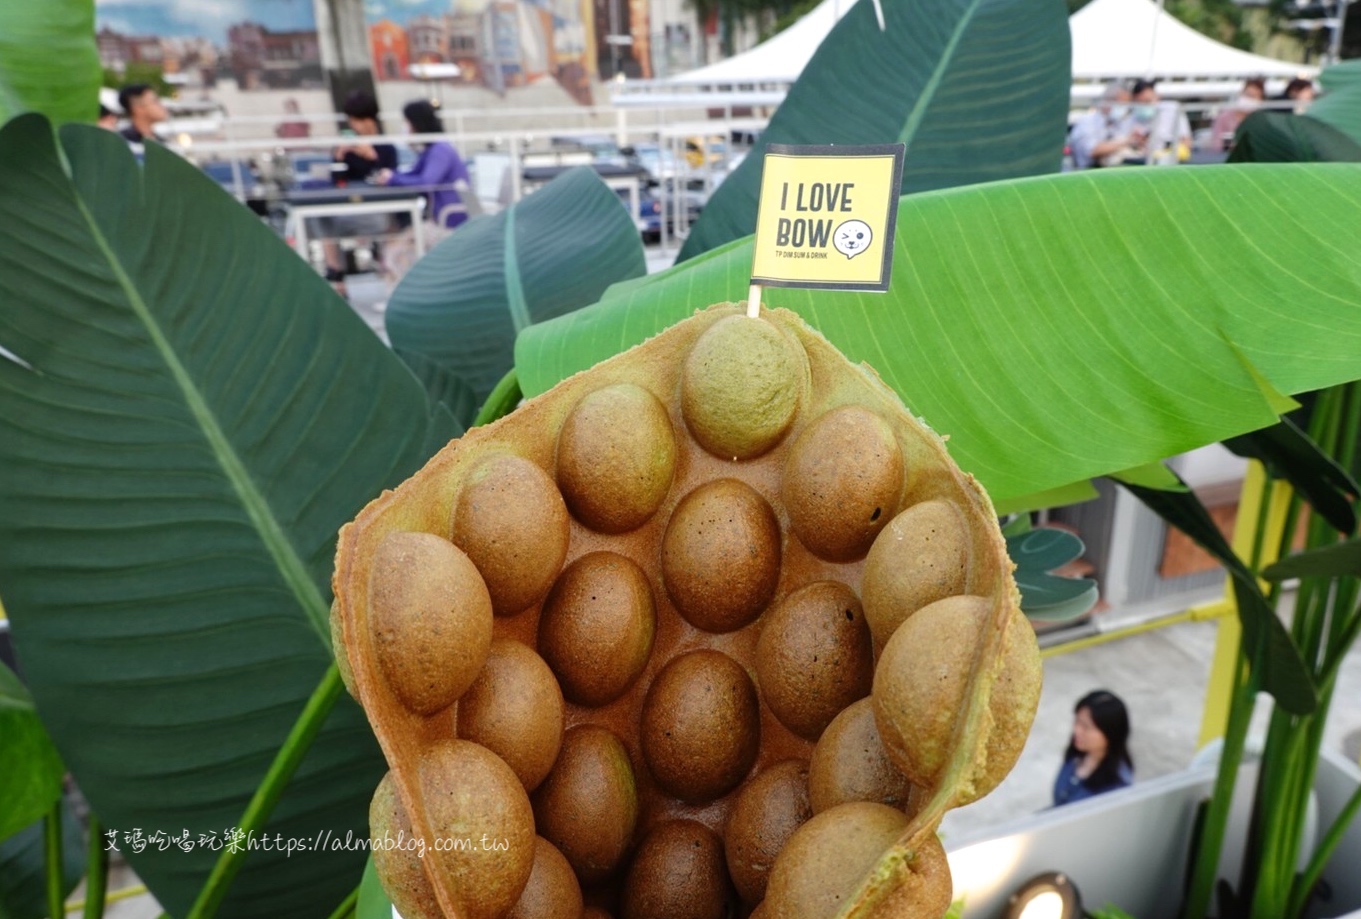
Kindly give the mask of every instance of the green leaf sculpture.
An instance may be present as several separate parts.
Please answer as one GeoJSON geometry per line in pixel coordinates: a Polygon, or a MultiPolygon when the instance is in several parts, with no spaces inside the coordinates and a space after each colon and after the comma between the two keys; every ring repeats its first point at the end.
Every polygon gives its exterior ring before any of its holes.
{"type": "Polygon", "coordinates": [[[94,4],[88,0],[42,0],[38,2],[7,2],[0,5],[0,126],[14,116],[27,111],[41,112],[57,122],[74,121],[92,122],[97,115],[101,70],[95,37],[94,4]]]}
{"type": "MultiPolygon", "coordinates": [[[[151,143],[142,170],[118,136],[89,126],[66,126],[58,138],[44,118],[25,114],[0,132],[0,344],[20,360],[0,360],[0,583],[21,666],[44,724],[106,828],[213,836],[218,845],[122,852],[170,915],[185,915],[222,849],[223,830],[234,826],[332,659],[328,623],[332,561],[337,529],[371,497],[406,477],[456,431],[447,413],[433,414],[418,382],[339,298],[265,226],[187,162],[151,143]]],[[[266,830],[287,839],[346,829],[365,835],[369,797],[385,766],[361,711],[342,696],[288,787],[266,830]]],[[[365,853],[252,851],[219,914],[234,917],[324,917],[354,887],[365,853]]]]}
{"type": "MultiPolygon", "coordinates": [[[[589,167],[573,168],[497,215],[476,219],[453,233],[413,266],[398,286],[387,306],[386,321],[390,341],[400,354],[422,357],[471,389],[479,406],[512,365],[515,335],[532,323],[547,320],[596,301],[610,284],[645,274],[646,266],[638,229],[617,195],[589,167]]],[[[414,365],[417,375],[429,379],[427,369],[414,365]]],[[[436,386],[431,392],[441,397],[444,388],[436,386]]]]}
{"type": "MultiPolygon", "coordinates": [[[[1093,171],[904,196],[900,201],[892,286],[886,295],[767,289],[766,303],[795,310],[851,358],[868,362],[916,414],[949,439],[953,458],[984,483],[1001,513],[1026,505],[1033,494],[1132,468],[1274,423],[1289,401],[1281,397],[1361,377],[1361,266],[1349,241],[1361,234],[1361,164],[1306,164],[1093,171]]],[[[524,331],[516,347],[521,386],[527,396],[644,339],[708,304],[746,298],[752,243],[747,238],[607,295],[593,307],[524,331]]]]}
{"type": "Polygon", "coordinates": [[[1054,528],[1043,527],[1006,534],[1007,552],[1016,567],[1014,576],[1022,598],[1022,612],[1036,625],[1049,625],[1069,621],[1090,612],[1098,600],[1098,584],[1090,578],[1060,576],[1053,571],[1081,557],[1086,548],[1080,538],[1069,532],[1054,528]]]}
{"type": "Polygon", "coordinates": [[[762,134],[758,145],[711,197],[680,252],[678,262],[754,232],[763,152],[766,144],[907,144],[901,191],[908,193],[1052,172],[1060,168],[1071,91],[1070,32],[1063,4],[1040,0],[881,0],[886,29],[881,30],[872,0],[862,0],[846,14],[819,47],[762,134]]]}

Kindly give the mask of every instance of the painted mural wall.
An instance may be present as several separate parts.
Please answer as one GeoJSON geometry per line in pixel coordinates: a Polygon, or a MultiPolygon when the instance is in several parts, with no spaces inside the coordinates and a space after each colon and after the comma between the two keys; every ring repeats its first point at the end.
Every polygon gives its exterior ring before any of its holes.
{"type": "Polygon", "coordinates": [[[240,91],[325,88],[312,0],[96,0],[97,38],[102,67],[122,74],[139,64],[159,66],[170,82],[191,89],[213,89],[225,81],[240,91]]]}
{"type": "MultiPolygon", "coordinates": [[[[145,81],[148,73],[159,72],[173,88],[174,110],[182,115],[175,128],[194,134],[218,135],[222,121],[217,112],[245,121],[237,126],[235,137],[304,137],[314,129],[301,116],[331,113],[332,105],[326,83],[312,0],[95,0],[97,44],[108,84],[145,81]]],[[[328,133],[323,120],[315,125],[319,133],[328,133]]]]}
{"type": "Polygon", "coordinates": [[[423,81],[430,88],[442,84],[487,89],[499,97],[516,96],[519,89],[555,82],[567,96],[584,105],[592,102],[592,83],[621,71],[632,77],[651,77],[648,37],[647,3],[640,0],[366,0],[365,11],[375,78],[381,82],[423,81]]]}
{"type": "MultiPolygon", "coordinates": [[[[385,110],[414,97],[436,98],[451,108],[593,104],[601,82],[621,72],[631,78],[652,77],[647,0],[364,0],[364,14],[374,75],[385,110]]],[[[294,113],[319,114],[331,111],[312,0],[96,0],[96,24],[101,62],[115,81],[157,68],[175,88],[178,101],[216,104],[233,116],[262,119],[294,113]]]]}

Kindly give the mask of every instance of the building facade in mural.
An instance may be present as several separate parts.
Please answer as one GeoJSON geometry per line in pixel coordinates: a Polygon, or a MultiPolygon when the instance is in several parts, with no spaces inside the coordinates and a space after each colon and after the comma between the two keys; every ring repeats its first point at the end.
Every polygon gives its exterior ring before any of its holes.
{"type": "Polygon", "coordinates": [[[392,81],[409,79],[408,68],[410,62],[406,31],[387,19],[369,26],[370,51],[375,79],[392,81]]]}
{"type": "MultiPolygon", "coordinates": [[[[601,69],[598,48],[608,47],[605,38],[610,27],[597,22],[597,0],[400,0],[390,3],[379,0],[366,6],[375,77],[383,81],[411,80],[411,63],[453,63],[461,69],[455,83],[484,87],[500,94],[545,80],[556,81],[570,97],[586,105],[592,101],[591,79],[608,75],[601,69]]],[[[647,0],[618,0],[621,11],[614,20],[640,37],[645,50],[647,39],[647,0]]],[[[640,62],[633,48],[626,48],[627,72],[635,76],[650,76],[650,67],[640,62]]]]}
{"type": "MultiPolygon", "coordinates": [[[[364,0],[363,10],[373,74],[383,103],[390,108],[417,96],[437,97],[450,106],[533,105],[604,102],[598,84],[621,73],[632,78],[653,76],[649,12],[660,0],[364,0]],[[420,67],[452,63],[454,69],[420,67]]],[[[324,0],[95,0],[98,47],[102,64],[116,82],[126,74],[161,70],[184,103],[213,103],[229,114],[260,118],[282,112],[285,100],[309,114],[333,111],[313,8],[324,0]]],[[[659,54],[667,44],[659,31],[659,54]]],[[[683,0],[665,0],[679,7],[683,0]]]]}
{"type": "Polygon", "coordinates": [[[102,67],[118,76],[134,64],[158,67],[171,82],[192,89],[212,89],[221,80],[232,80],[239,91],[324,87],[323,71],[311,0],[221,0],[208,5],[189,0],[96,0],[97,40],[102,67]]]}
{"type": "Polygon", "coordinates": [[[295,30],[276,32],[257,22],[247,21],[231,26],[228,31],[228,46],[231,72],[239,87],[244,89],[318,87],[323,85],[318,38],[315,30],[295,30]]]}

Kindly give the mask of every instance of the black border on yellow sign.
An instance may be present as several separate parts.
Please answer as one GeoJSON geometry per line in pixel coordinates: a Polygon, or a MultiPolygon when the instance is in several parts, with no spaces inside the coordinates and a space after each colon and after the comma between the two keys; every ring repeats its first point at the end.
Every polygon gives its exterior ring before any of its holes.
{"type": "MultiPolygon", "coordinates": [[[[798,145],[768,144],[762,158],[762,175],[758,182],[758,195],[762,185],[766,155],[796,156],[893,157],[891,188],[900,190],[905,150],[905,143],[871,145],[798,145]]],[[[883,255],[878,282],[827,282],[791,280],[751,276],[751,283],[762,286],[847,291],[887,292],[890,283],[896,226],[897,203],[896,198],[889,206],[885,225],[883,255]]],[[[758,199],[757,228],[760,226],[760,203],[758,199]]],[[[756,239],[753,250],[753,260],[755,255],[756,239]]]]}

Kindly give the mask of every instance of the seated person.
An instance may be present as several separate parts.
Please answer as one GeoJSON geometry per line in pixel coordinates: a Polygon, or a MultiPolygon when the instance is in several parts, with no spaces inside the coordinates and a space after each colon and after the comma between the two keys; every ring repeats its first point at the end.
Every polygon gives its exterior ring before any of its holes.
{"type": "MultiPolygon", "coordinates": [[[[313,218],[309,220],[309,233],[322,238],[327,278],[339,293],[344,294],[345,258],[337,239],[326,237],[361,237],[385,234],[394,228],[392,214],[360,214],[332,217],[313,218]]],[[[332,152],[333,161],[344,164],[344,168],[332,171],[332,183],[340,186],[374,180],[384,170],[395,168],[398,163],[397,149],[392,145],[384,143],[373,144],[361,141],[334,148],[332,152]]],[[[348,95],[343,108],[350,129],[358,139],[383,134],[377,100],[368,92],[356,91],[348,95]]]]}
{"type": "Polygon", "coordinates": [[[1247,79],[1239,96],[1216,116],[1212,124],[1211,133],[1212,143],[1217,150],[1228,150],[1231,146],[1238,127],[1246,116],[1260,105],[1265,98],[1265,83],[1263,79],[1247,79]]]}
{"type": "MultiPolygon", "coordinates": [[[[438,140],[425,144],[413,144],[419,156],[409,171],[399,172],[385,171],[379,174],[377,181],[391,186],[428,188],[429,218],[444,229],[452,229],[467,221],[469,216],[467,204],[460,195],[460,188],[471,198],[471,183],[467,166],[452,145],[445,141],[438,140]]],[[[443,133],[443,127],[434,107],[428,101],[418,100],[405,105],[403,113],[413,135],[443,133]]]]}
{"type": "Polygon", "coordinates": [[[1124,87],[1113,83],[1106,87],[1097,106],[1075,122],[1070,132],[1069,142],[1075,169],[1086,169],[1106,165],[1112,157],[1119,156],[1133,145],[1136,139],[1132,134],[1132,124],[1130,114],[1130,93],[1124,87]]]}
{"type": "Polygon", "coordinates": [[[1287,85],[1283,93],[1282,98],[1293,103],[1293,111],[1297,114],[1304,114],[1316,96],[1316,91],[1312,81],[1304,78],[1293,78],[1287,85]]]}
{"type": "MultiPolygon", "coordinates": [[[[333,182],[362,182],[383,169],[395,169],[398,163],[397,149],[391,144],[372,144],[360,142],[338,147],[333,150],[333,160],[344,164],[345,170],[333,172],[333,182]]],[[[348,96],[343,107],[350,130],[360,137],[384,134],[380,119],[377,101],[371,94],[357,90],[348,96]]]]}
{"type": "Polygon", "coordinates": [[[284,100],[283,107],[287,117],[274,128],[276,136],[282,138],[305,138],[310,136],[311,126],[309,122],[301,116],[300,106],[296,99],[290,98],[284,100]]]}

